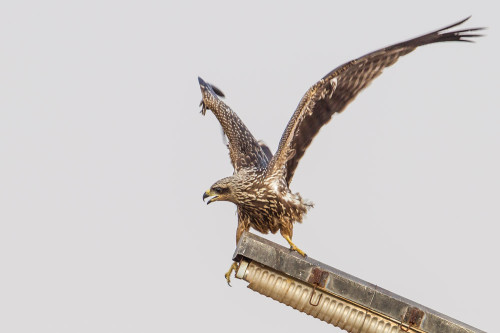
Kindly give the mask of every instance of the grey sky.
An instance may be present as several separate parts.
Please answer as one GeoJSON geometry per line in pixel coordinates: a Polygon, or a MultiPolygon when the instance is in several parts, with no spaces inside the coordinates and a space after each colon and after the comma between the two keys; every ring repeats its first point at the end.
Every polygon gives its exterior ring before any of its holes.
{"type": "MultiPolygon", "coordinates": [[[[211,330],[249,332],[274,330],[332,332],[332,327],[248,290],[244,281],[234,280],[232,289],[226,286],[223,274],[229,267],[235,246],[236,208],[230,203],[202,204],[202,193],[215,181],[232,173],[226,148],[222,144],[219,126],[212,114],[199,115],[200,94],[197,75],[217,85],[255,136],[269,144],[273,151],[295,107],[308,87],[336,66],[378,48],[420,35],[472,15],[465,27],[488,26],[487,35],[474,44],[454,43],[426,46],[405,57],[389,69],[320,132],[297,169],[291,188],[316,204],[302,224],[295,227],[294,242],[312,257],[488,332],[495,329],[498,273],[499,172],[500,116],[498,111],[499,7],[494,1],[420,1],[414,5],[399,1],[378,1],[371,4],[291,1],[238,3],[230,1],[141,2],[87,1],[13,1],[0,4],[0,332],[151,332],[211,330]]],[[[278,234],[265,237],[286,246],[278,234]]]]}

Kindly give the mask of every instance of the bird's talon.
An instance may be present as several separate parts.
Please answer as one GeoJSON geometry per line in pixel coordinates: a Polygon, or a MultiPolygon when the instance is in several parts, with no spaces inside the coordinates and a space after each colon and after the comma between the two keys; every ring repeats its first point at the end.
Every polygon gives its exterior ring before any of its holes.
{"type": "Polygon", "coordinates": [[[307,257],[307,254],[296,246],[291,240],[289,236],[284,236],[285,240],[286,239],[290,246],[290,250],[292,251],[296,251],[297,252],[304,257],[307,257]]]}
{"type": "Polygon", "coordinates": [[[199,106],[203,107],[202,108],[200,112],[203,115],[207,114],[206,113],[206,106],[203,100],[201,101],[199,106]]]}
{"type": "Polygon", "coordinates": [[[225,276],[227,283],[229,287],[232,287],[230,281],[230,276],[227,272],[225,275],[225,276]]]}
{"type": "Polygon", "coordinates": [[[232,272],[237,270],[238,266],[239,265],[235,262],[233,262],[229,270],[224,275],[227,282],[230,287],[231,287],[230,280],[231,274],[232,272]]]}
{"type": "Polygon", "coordinates": [[[296,247],[295,246],[294,250],[305,258],[307,257],[307,254],[298,248],[296,247]]]}

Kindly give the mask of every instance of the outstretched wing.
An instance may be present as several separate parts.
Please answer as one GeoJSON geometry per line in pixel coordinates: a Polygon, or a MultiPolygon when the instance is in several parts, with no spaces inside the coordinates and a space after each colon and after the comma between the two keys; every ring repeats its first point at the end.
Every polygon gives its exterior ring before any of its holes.
{"type": "Polygon", "coordinates": [[[205,115],[206,109],[210,109],[214,114],[223,128],[223,130],[229,141],[228,145],[230,158],[235,171],[245,168],[255,168],[263,170],[268,164],[269,160],[268,156],[259,143],[253,136],[238,116],[219,98],[224,96],[222,92],[204,81],[200,78],[198,78],[203,98],[201,103],[202,107],[202,114],[205,115]]]}
{"type": "Polygon", "coordinates": [[[484,28],[477,28],[446,32],[445,31],[466,21],[468,18],[457,23],[419,37],[381,49],[349,62],[333,70],[324,77],[306,92],[289,122],[283,134],[277,151],[270,163],[266,172],[266,176],[284,176],[288,185],[290,183],[300,159],[311,142],[322,126],[329,122],[333,114],[342,112],[349,103],[356,97],[358,93],[382,73],[383,69],[395,63],[399,57],[406,55],[420,46],[437,42],[454,41],[462,41],[471,42],[466,38],[482,36],[470,33],[484,28]]]}

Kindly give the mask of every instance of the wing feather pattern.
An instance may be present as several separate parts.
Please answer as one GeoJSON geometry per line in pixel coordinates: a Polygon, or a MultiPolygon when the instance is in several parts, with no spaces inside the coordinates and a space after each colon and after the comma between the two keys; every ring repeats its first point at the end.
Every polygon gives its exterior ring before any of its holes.
{"type": "Polygon", "coordinates": [[[363,89],[382,73],[383,69],[394,64],[399,58],[411,52],[420,46],[437,42],[454,41],[461,41],[470,42],[469,38],[481,36],[472,32],[483,29],[477,28],[445,32],[447,30],[465,22],[468,18],[459,22],[416,38],[405,41],[376,51],[342,65],[330,72],[308,90],[301,100],[296,110],[292,116],[283,134],[277,151],[269,163],[266,173],[266,177],[284,177],[289,185],[299,161],[322,126],[329,122],[333,114],[342,112],[345,108],[357,95],[363,89]]]}
{"type": "Polygon", "coordinates": [[[224,96],[222,92],[217,88],[207,83],[200,78],[198,78],[203,97],[202,104],[202,114],[205,115],[207,108],[212,111],[221,125],[223,130],[229,141],[228,145],[231,162],[235,170],[238,171],[243,168],[255,168],[261,170],[265,169],[269,161],[269,155],[263,150],[261,146],[235,112],[219,98],[224,96]]]}

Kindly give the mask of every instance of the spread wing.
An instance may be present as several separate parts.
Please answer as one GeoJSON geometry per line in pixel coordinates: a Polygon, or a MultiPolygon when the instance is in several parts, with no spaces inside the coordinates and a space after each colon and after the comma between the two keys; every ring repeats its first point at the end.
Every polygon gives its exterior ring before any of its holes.
{"type": "Polygon", "coordinates": [[[219,98],[224,96],[222,92],[217,88],[207,83],[200,78],[198,78],[203,98],[201,103],[202,107],[202,114],[205,115],[206,109],[210,109],[214,114],[221,125],[223,130],[229,141],[228,145],[230,158],[235,171],[245,168],[256,168],[262,170],[266,168],[270,159],[257,140],[253,136],[238,116],[219,98]]]}
{"type": "Polygon", "coordinates": [[[379,76],[385,68],[395,63],[399,57],[406,55],[420,46],[437,42],[454,41],[463,41],[470,42],[468,38],[482,36],[472,33],[483,28],[476,28],[446,32],[445,31],[466,21],[468,18],[457,23],[419,37],[381,49],[349,62],[335,69],[329,73],[309,89],[303,97],[288,124],[283,134],[277,151],[270,163],[266,172],[266,177],[276,176],[285,178],[289,185],[301,158],[309,145],[322,126],[329,122],[333,114],[342,112],[349,103],[357,96],[359,92],[370,84],[372,80],[379,76]]]}

